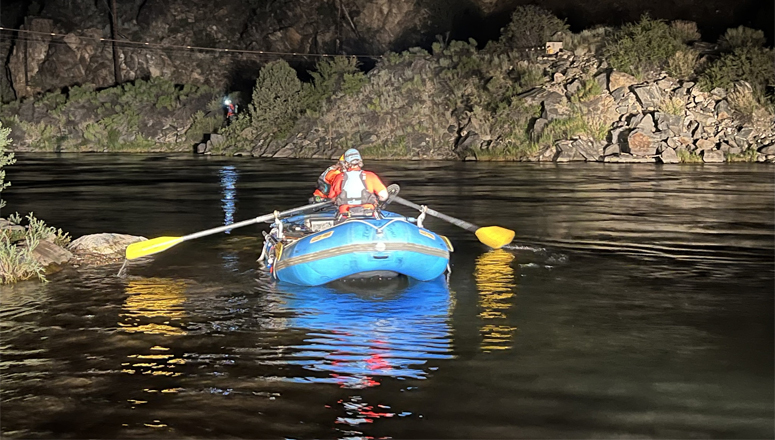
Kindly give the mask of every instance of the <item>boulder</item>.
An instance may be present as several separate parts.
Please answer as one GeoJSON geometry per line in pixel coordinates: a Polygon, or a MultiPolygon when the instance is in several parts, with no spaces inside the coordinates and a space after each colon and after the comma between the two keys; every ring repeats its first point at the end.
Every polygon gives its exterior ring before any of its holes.
{"type": "Polygon", "coordinates": [[[724,153],[719,150],[704,150],[701,154],[704,163],[723,163],[725,158],[724,153]]]}
{"type": "Polygon", "coordinates": [[[567,105],[567,101],[564,96],[556,92],[550,92],[543,102],[543,111],[541,117],[549,121],[566,118],[570,115],[571,111],[570,107],[567,105]]]}
{"type": "Polygon", "coordinates": [[[608,145],[604,148],[603,155],[604,156],[619,155],[621,152],[620,146],[617,144],[610,144],[612,145],[608,145]]]}
{"type": "Polygon", "coordinates": [[[775,144],[771,144],[771,145],[764,146],[759,148],[758,151],[760,154],[767,155],[775,155],[775,144]]]}
{"type": "Polygon", "coordinates": [[[220,134],[214,133],[210,135],[210,138],[208,142],[212,147],[216,147],[220,145],[226,141],[225,137],[220,134]]]}
{"type": "Polygon", "coordinates": [[[68,262],[73,256],[71,252],[47,240],[41,240],[38,244],[32,251],[33,258],[46,268],[46,272],[50,273],[57,270],[59,266],[68,262]]]}
{"type": "Polygon", "coordinates": [[[679,163],[680,161],[675,151],[671,148],[666,148],[658,157],[659,161],[666,164],[672,164],[679,163]]]}
{"type": "Polygon", "coordinates": [[[731,117],[731,111],[728,102],[725,100],[720,100],[716,105],[714,109],[715,116],[718,121],[722,121],[731,117]]]}
{"type": "Polygon", "coordinates": [[[695,142],[696,147],[696,150],[699,152],[713,149],[716,147],[716,143],[707,139],[700,139],[695,142]]]}
{"type": "Polygon", "coordinates": [[[97,261],[115,261],[124,259],[126,249],[130,244],[147,240],[145,237],[122,234],[110,233],[88,234],[70,242],[68,250],[73,253],[75,257],[82,260],[97,261]]]}
{"type": "Polygon", "coordinates": [[[619,89],[620,87],[624,87],[626,89],[633,85],[638,83],[638,80],[633,76],[626,73],[617,71],[612,71],[609,77],[609,90],[612,91],[619,89]]]}
{"type": "Polygon", "coordinates": [[[641,120],[637,123],[636,128],[642,131],[649,133],[653,133],[655,130],[655,123],[652,114],[645,114],[641,120]]]}
{"type": "Polygon", "coordinates": [[[601,161],[604,154],[605,143],[601,142],[580,139],[572,142],[572,145],[580,155],[584,157],[585,160],[590,162],[601,161]]]}
{"type": "Polygon", "coordinates": [[[609,90],[609,82],[608,73],[606,72],[602,72],[594,77],[594,79],[597,83],[600,86],[601,90],[609,90]]]}
{"type": "Polygon", "coordinates": [[[658,129],[664,132],[669,133],[674,136],[682,134],[684,130],[683,127],[684,117],[681,115],[675,115],[658,112],[655,115],[658,129]]]}
{"type": "Polygon", "coordinates": [[[652,134],[639,129],[635,129],[629,134],[627,142],[629,153],[636,156],[652,156],[656,154],[656,141],[652,134]]]}
{"type": "Polygon", "coordinates": [[[647,85],[636,87],[633,90],[643,108],[647,110],[655,110],[659,108],[659,105],[662,99],[662,93],[655,83],[647,85]]]}
{"type": "Polygon", "coordinates": [[[544,162],[547,161],[554,161],[557,156],[558,156],[559,150],[555,145],[551,145],[542,149],[538,154],[538,161],[544,162]]]}
{"type": "Polygon", "coordinates": [[[575,146],[572,141],[565,140],[557,143],[557,145],[560,150],[559,154],[555,157],[555,161],[563,163],[568,162],[586,161],[585,157],[579,152],[575,146]]]}
{"type": "Polygon", "coordinates": [[[205,154],[209,153],[211,149],[211,145],[208,143],[198,143],[196,147],[196,153],[199,154],[205,154]]]}

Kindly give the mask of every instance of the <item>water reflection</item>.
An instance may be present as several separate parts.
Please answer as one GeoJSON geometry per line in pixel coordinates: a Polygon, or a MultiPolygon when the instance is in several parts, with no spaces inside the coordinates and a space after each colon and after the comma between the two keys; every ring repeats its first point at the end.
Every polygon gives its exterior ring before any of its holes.
{"type": "Polygon", "coordinates": [[[481,350],[486,352],[509,349],[516,328],[507,324],[507,311],[511,309],[516,287],[515,272],[511,264],[515,257],[512,253],[499,249],[484,253],[476,259],[475,275],[479,296],[478,304],[480,311],[478,315],[483,321],[481,329],[482,338],[481,350]]]}
{"type": "Polygon", "coordinates": [[[357,289],[357,283],[343,283],[334,287],[325,286],[305,288],[285,286],[281,287],[287,296],[287,307],[296,314],[288,323],[289,327],[305,329],[308,333],[303,343],[296,346],[292,357],[308,371],[326,373],[298,379],[308,382],[332,383],[344,388],[358,389],[379,386],[385,377],[423,379],[429,375],[428,364],[430,360],[451,358],[451,332],[449,320],[453,305],[451,294],[443,277],[435,281],[422,283],[399,279],[381,290],[371,285],[357,289]]]}
{"type": "MultiPolygon", "coordinates": [[[[120,317],[124,320],[118,323],[123,331],[129,333],[142,333],[151,335],[172,336],[181,336],[186,334],[181,322],[187,316],[184,310],[186,282],[163,278],[131,279],[126,288],[127,297],[120,317]]],[[[175,371],[178,365],[185,364],[185,360],[170,353],[170,348],[163,345],[153,345],[144,352],[128,355],[128,361],[122,363],[121,373],[160,376],[179,376],[183,373],[175,371]]],[[[146,400],[130,399],[130,405],[140,405],[146,403],[146,400]]],[[[147,389],[143,391],[150,393],[159,392],[159,390],[147,389]]],[[[164,390],[161,392],[176,392],[176,390],[164,390]]],[[[166,341],[159,342],[166,345],[166,341]]]]}
{"type": "Polygon", "coordinates": [[[118,323],[122,330],[129,333],[136,333],[159,334],[166,336],[176,336],[185,335],[186,331],[180,326],[180,321],[186,316],[183,307],[185,300],[184,292],[187,285],[183,281],[163,278],[147,278],[130,280],[126,288],[127,297],[120,315],[122,321],[118,323]]]}
{"type": "MultiPolygon", "coordinates": [[[[224,225],[228,225],[234,222],[234,216],[236,212],[236,184],[239,174],[234,165],[223,166],[219,171],[220,181],[222,196],[221,201],[224,214],[224,225]]],[[[224,233],[229,234],[231,230],[229,230],[224,233]]]]}

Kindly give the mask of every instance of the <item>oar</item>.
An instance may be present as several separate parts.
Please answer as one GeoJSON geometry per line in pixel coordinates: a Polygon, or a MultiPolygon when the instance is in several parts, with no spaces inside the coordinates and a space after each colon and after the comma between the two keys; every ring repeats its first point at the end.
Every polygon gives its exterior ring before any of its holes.
{"type": "MultiPolygon", "coordinates": [[[[126,259],[130,260],[162,252],[181,242],[198,238],[253,224],[271,220],[275,217],[274,213],[268,214],[244,221],[202,231],[179,237],[160,237],[131,244],[126,248],[126,259]]],[[[288,210],[278,213],[278,217],[282,217],[317,208],[323,207],[333,203],[330,201],[325,201],[288,210]]]]}
{"type": "MultiPolygon", "coordinates": [[[[475,233],[480,242],[494,249],[500,248],[510,243],[513,239],[515,235],[514,231],[502,227],[496,226],[480,227],[471,223],[452,217],[436,211],[429,208],[425,208],[425,212],[430,215],[441,219],[471,232],[475,233]]],[[[396,195],[391,195],[390,200],[395,201],[406,206],[416,209],[422,212],[423,208],[421,206],[411,202],[396,195]]]]}

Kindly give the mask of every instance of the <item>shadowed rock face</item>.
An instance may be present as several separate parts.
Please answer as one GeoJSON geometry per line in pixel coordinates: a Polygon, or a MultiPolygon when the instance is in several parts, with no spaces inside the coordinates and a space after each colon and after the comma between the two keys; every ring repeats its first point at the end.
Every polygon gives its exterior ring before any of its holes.
{"type": "MultiPolygon", "coordinates": [[[[118,3],[119,38],[172,45],[245,49],[278,52],[380,54],[388,50],[399,51],[415,45],[427,46],[440,34],[455,39],[475,38],[481,44],[499,36],[500,28],[508,23],[513,7],[531,2],[520,0],[224,0],[216,2],[200,0],[123,0],[118,3]]],[[[17,41],[9,64],[13,88],[18,98],[39,92],[89,82],[101,87],[114,84],[111,44],[95,42],[94,38],[110,36],[108,2],[88,0],[42,1],[41,9],[27,12],[25,28],[67,34],[67,39],[38,36],[31,42],[17,41]],[[32,21],[33,16],[52,21],[32,21]]],[[[655,18],[692,20],[698,23],[706,41],[714,41],[724,30],[741,24],[761,29],[772,39],[773,3],[756,0],[743,0],[731,3],[726,0],[655,0],[648,3],[618,0],[546,0],[540,4],[567,21],[575,31],[598,24],[615,25],[637,20],[642,13],[648,12],[655,18]]],[[[240,55],[182,50],[123,47],[120,51],[121,76],[124,81],[161,75],[180,83],[204,84],[233,89],[250,90],[261,64],[272,57],[265,55],[240,55]]],[[[3,25],[15,27],[25,23],[22,1],[7,0],[4,5],[3,25]]],[[[317,59],[295,59],[295,67],[309,68],[317,59]]],[[[10,48],[2,45],[5,55],[10,48]]],[[[2,99],[12,97],[7,91],[2,99]]]]}

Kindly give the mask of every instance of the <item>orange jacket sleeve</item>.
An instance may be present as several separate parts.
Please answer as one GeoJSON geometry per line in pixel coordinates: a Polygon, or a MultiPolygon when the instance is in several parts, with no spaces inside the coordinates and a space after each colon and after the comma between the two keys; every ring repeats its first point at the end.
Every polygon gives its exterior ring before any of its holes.
{"type": "Polygon", "coordinates": [[[338,173],[333,179],[331,183],[331,187],[327,196],[329,199],[333,199],[337,197],[341,193],[341,189],[344,175],[343,173],[338,173]]]}
{"type": "Polygon", "coordinates": [[[378,176],[372,172],[368,171],[364,171],[365,178],[366,182],[365,182],[367,190],[375,194],[379,193],[379,192],[387,189],[384,184],[378,176]]]}

